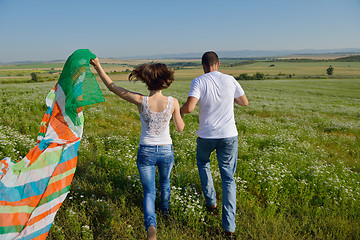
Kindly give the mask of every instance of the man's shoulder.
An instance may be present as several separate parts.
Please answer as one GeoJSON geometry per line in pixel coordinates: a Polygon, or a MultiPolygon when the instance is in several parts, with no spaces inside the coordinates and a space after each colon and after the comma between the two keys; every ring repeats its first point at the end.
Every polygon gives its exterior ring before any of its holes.
{"type": "Polygon", "coordinates": [[[212,72],[206,73],[199,76],[193,79],[192,81],[201,82],[204,80],[211,78],[216,79],[224,79],[235,80],[235,79],[232,75],[226,74],[218,71],[214,71],[212,72]]]}
{"type": "Polygon", "coordinates": [[[231,75],[220,72],[219,71],[219,75],[220,73],[223,78],[236,79],[231,75]]]}
{"type": "Polygon", "coordinates": [[[205,74],[203,74],[193,79],[194,80],[199,80],[203,79],[207,77],[207,76],[206,72],[205,74]]]}
{"type": "MultiPolygon", "coordinates": [[[[234,78],[232,75],[226,74],[222,72],[218,71],[214,71],[207,74],[215,77],[228,78],[234,78]]],[[[205,73],[204,75],[206,75],[205,73]]]]}
{"type": "Polygon", "coordinates": [[[206,83],[207,76],[205,75],[207,74],[203,74],[197,77],[192,80],[192,84],[197,84],[195,85],[202,84],[206,83]]]}

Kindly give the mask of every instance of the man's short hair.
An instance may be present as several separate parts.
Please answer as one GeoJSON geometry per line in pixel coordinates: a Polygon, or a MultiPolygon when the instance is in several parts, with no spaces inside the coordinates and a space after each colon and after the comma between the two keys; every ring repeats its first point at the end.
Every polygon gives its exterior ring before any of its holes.
{"type": "Polygon", "coordinates": [[[214,65],[218,63],[219,61],[218,56],[215,52],[211,51],[207,51],[209,52],[204,53],[202,57],[202,64],[206,66],[207,67],[213,66],[214,65]]]}

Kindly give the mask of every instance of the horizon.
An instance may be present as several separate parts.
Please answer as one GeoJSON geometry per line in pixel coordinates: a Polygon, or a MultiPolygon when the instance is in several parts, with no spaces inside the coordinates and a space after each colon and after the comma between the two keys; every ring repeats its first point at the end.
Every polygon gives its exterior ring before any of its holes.
{"type": "Polygon", "coordinates": [[[278,51],[316,49],[344,49],[353,48],[360,49],[360,30],[358,26],[360,22],[360,1],[348,0],[345,4],[336,0],[327,0],[292,2],[281,0],[268,1],[264,0],[254,1],[243,1],[227,0],[220,3],[209,0],[170,2],[162,0],[128,2],[109,0],[99,3],[93,0],[83,1],[75,1],[65,0],[60,3],[51,1],[41,0],[34,2],[23,0],[0,0],[0,26],[4,34],[0,40],[0,61],[5,63],[23,61],[50,61],[54,59],[65,59],[76,49],[84,48],[88,49],[101,58],[115,58],[192,53],[199,53],[211,50],[218,52],[231,51],[278,51]]]}
{"type": "MultiPolygon", "coordinates": [[[[223,59],[240,58],[279,58],[289,57],[293,55],[316,56],[324,56],[328,55],[341,54],[345,55],[349,54],[360,55],[360,48],[343,48],[341,49],[310,49],[288,50],[252,50],[248,49],[244,50],[236,50],[218,51],[219,59],[223,59]],[[221,54],[228,53],[235,53],[238,52],[279,52],[280,55],[270,55],[248,56],[221,56],[221,54]],[[290,52],[282,55],[281,56],[280,52],[290,52]],[[312,53],[307,51],[312,51],[312,53]]],[[[173,53],[157,54],[146,56],[132,56],[120,57],[114,56],[100,57],[98,58],[105,59],[140,59],[138,60],[147,59],[201,59],[203,52],[189,52],[187,53],[173,53]],[[199,56],[190,56],[198,53],[199,56]]],[[[48,62],[61,62],[66,61],[67,57],[63,59],[35,60],[22,60],[10,62],[0,62],[0,65],[25,64],[27,63],[48,62]]]]}

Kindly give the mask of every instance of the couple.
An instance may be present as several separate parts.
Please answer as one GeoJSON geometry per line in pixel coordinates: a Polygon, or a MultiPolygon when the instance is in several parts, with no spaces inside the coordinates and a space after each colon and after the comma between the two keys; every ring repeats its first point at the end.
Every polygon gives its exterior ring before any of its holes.
{"type": "Polygon", "coordinates": [[[108,89],[127,101],[135,104],[138,108],[142,127],[137,158],[137,164],[140,175],[144,196],[143,200],[144,222],[149,239],[156,239],[156,229],[155,200],[156,196],[155,183],[155,167],[158,166],[161,195],[161,211],[166,215],[170,206],[170,175],[174,162],[174,156],[172,146],[172,140],[169,133],[169,123],[172,116],[177,131],[182,131],[184,127],[183,115],[193,111],[197,103],[199,103],[199,126],[197,142],[197,164],[202,187],[205,197],[207,210],[212,211],[217,209],[216,195],[210,170],[210,153],[216,150],[222,182],[223,202],[222,215],[223,229],[226,237],[234,238],[235,226],[236,198],[236,185],[233,177],[236,169],[238,148],[237,131],[234,118],[234,102],[242,106],[248,106],[248,101],[241,86],[232,76],[218,72],[219,62],[218,55],[214,52],[206,52],[202,57],[202,65],[205,73],[192,81],[187,101],[180,109],[178,99],[162,96],[162,89],[168,88],[174,80],[174,73],[165,64],[157,63],[141,65],[133,70],[129,76],[129,80],[133,79],[140,80],[146,84],[150,92],[149,96],[129,91],[116,85],[106,74],[97,58],[90,61],[108,89]]]}

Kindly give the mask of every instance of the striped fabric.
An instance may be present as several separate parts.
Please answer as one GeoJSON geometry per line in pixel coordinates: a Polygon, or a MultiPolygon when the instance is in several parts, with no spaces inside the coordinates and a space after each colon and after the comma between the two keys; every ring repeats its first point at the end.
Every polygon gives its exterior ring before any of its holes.
{"type": "MultiPolygon", "coordinates": [[[[84,77],[90,72],[89,59],[95,57],[89,50],[85,56],[83,50],[77,51],[67,61],[80,61],[80,65],[74,64],[69,68],[63,69],[62,76],[65,70],[77,73],[72,75],[71,83],[76,87],[67,87],[66,91],[60,86],[64,83],[62,77],[52,90],[47,94],[46,103],[48,108],[41,122],[38,137],[38,143],[20,162],[13,162],[9,157],[0,161],[1,166],[0,177],[0,239],[45,239],[53,222],[56,213],[67,196],[75,172],[77,161],[77,152],[83,131],[83,113],[81,107],[77,107],[74,116],[68,116],[74,111],[65,108],[70,107],[67,100],[70,91],[77,91],[76,95],[78,99],[83,99],[87,93],[78,91],[80,90],[75,88],[89,78],[84,77]]],[[[100,91],[101,97],[94,102],[89,102],[89,104],[97,102],[103,98],[100,91]]],[[[93,79],[98,87],[94,76],[93,79]]]]}

